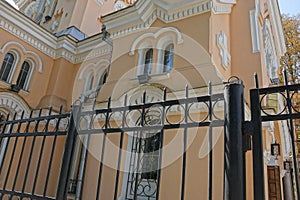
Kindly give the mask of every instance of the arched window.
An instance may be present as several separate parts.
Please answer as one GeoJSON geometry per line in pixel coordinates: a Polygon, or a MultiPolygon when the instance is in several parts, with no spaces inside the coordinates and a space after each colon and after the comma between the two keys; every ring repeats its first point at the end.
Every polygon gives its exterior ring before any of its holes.
{"type": "Polygon", "coordinates": [[[27,84],[29,80],[30,70],[31,67],[29,63],[30,62],[24,61],[24,63],[23,63],[17,80],[17,84],[18,88],[26,90],[28,85],[29,84],[27,84]]]}
{"type": "Polygon", "coordinates": [[[0,72],[0,80],[7,81],[9,81],[9,76],[13,68],[13,65],[15,61],[15,58],[13,54],[9,53],[7,53],[4,58],[4,60],[1,67],[0,72]]]}
{"type": "Polygon", "coordinates": [[[152,49],[147,49],[145,52],[144,70],[144,74],[146,75],[150,75],[151,73],[152,68],[153,56],[153,49],[151,48],[152,49]]]}
{"type": "Polygon", "coordinates": [[[99,86],[103,85],[106,81],[108,74],[106,70],[101,76],[99,80],[99,82],[98,86],[99,86]]]}
{"type": "Polygon", "coordinates": [[[84,91],[89,91],[93,89],[94,77],[94,73],[92,72],[90,72],[87,76],[85,83],[84,91]]]}
{"type": "Polygon", "coordinates": [[[173,66],[174,52],[174,44],[170,44],[164,49],[163,62],[163,72],[167,72],[171,70],[173,66]]]}

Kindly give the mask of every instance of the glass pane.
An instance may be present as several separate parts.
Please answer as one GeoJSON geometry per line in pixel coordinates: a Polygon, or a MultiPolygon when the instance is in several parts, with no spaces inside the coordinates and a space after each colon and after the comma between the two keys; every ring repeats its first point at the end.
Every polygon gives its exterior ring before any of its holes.
{"type": "Polygon", "coordinates": [[[163,61],[164,67],[164,72],[171,70],[173,66],[174,50],[174,46],[175,45],[171,44],[167,46],[164,52],[164,63],[163,61]]]}
{"type": "Polygon", "coordinates": [[[5,56],[5,57],[0,70],[0,79],[4,81],[7,81],[14,61],[14,57],[11,53],[7,53],[5,56]]]}
{"type": "Polygon", "coordinates": [[[146,51],[145,58],[145,63],[144,74],[151,74],[152,63],[153,57],[153,49],[149,49],[146,51]]]}
{"type": "Polygon", "coordinates": [[[20,88],[25,89],[24,87],[28,76],[30,67],[29,63],[25,61],[23,64],[17,80],[17,86],[20,88]]]}

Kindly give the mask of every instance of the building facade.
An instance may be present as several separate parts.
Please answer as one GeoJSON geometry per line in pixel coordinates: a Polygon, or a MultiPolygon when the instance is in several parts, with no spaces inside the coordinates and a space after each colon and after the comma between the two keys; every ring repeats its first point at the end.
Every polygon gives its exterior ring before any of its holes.
{"type": "MultiPolygon", "coordinates": [[[[207,94],[207,88],[211,80],[213,93],[223,92],[223,82],[234,76],[241,78],[245,86],[245,101],[249,103],[249,89],[254,87],[253,75],[257,72],[260,84],[265,87],[278,82],[279,57],[285,52],[285,46],[278,2],[273,0],[159,0],[151,1],[143,0],[133,1],[89,0],[85,1],[29,0],[2,0],[0,10],[0,59],[2,63],[0,71],[0,112],[4,115],[29,116],[32,110],[52,106],[54,111],[58,112],[62,104],[64,112],[71,112],[71,106],[81,101],[84,110],[89,110],[105,108],[109,97],[112,106],[124,105],[124,98],[127,105],[137,105],[143,103],[144,90],[147,103],[163,101],[163,88],[167,88],[167,99],[180,99],[185,97],[185,89],[188,85],[190,97],[207,94]]],[[[182,144],[174,137],[183,130],[178,129],[161,138],[161,132],[151,132],[140,141],[134,132],[125,137],[123,145],[126,150],[121,163],[122,172],[119,179],[118,199],[134,199],[134,194],[139,199],[156,199],[158,195],[162,199],[180,199],[180,173],[182,153],[176,151],[182,144]],[[144,147],[143,154],[143,162],[137,164],[134,147],[143,143],[144,147]],[[168,147],[162,154],[159,150],[162,139],[168,147]],[[138,165],[142,170],[139,179],[133,172],[138,165]],[[163,163],[165,167],[158,174],[157,169],[163,163]],[[135,193],[129,190],[135,186],[135,193]]],[[[76,142],[70,177],[70,199],[96,199],[97,194],[100,199],[112,199],[114,194],[111,185],[115,179],[113,170],[117,164],[114,156],[117,150],[113,148],[118,136],[111,136],[106,157],[103,173],[107,180],[101,184],[101,193],[97,188],[98,177],[92,175],[101,168],[98,156],[101,152],[103,138],[99,135],[88,138],[82,135],[76,142]],[[88,143],[89,151],[84,151],[88,143]]],[[[291,146],[289,138],[285,134],[288,125],[281,123],[264,124],[264,142],[266,199],[281,199],[284,195],[282,178],[287,174],[282,165],[284,159],[289,159],[291,146]],[[278,158],[271,155],[271,143],[281,143],[281,154],[278,158]],[[272,173],[276,174],[270,178],[272,173]]],[[[202,155],[200,147],[208,139],[204,137],[207,129],[191,130],[187,155],[187,177],[185,193],[185,199],[205,199],[208,195],[207,152],[202,155]],[[199,176],[195,173],[204,170],[199,176]]],[[[214,155],[213,199],[223,199],[223,130],[216,130],[220,136],[215,140],[214,155]]],[[[270,110],[282,107],[279,96],[266,99],[265,104],[270,110]]],[[[247,177],[252,177],[251,164],[253,155],[251,151],[246,153],[247,167],[247,177]]],[[[160,123],[155,108],[146,123],[153,125],[160,123]]],[[[253,199],[252,178],[247,178],[247,199],[253,199]]],[[[180,108],[173,108],[169,119],[177,121],[182,112],[180,108]]],[[[144,123],[134,114],[128,123],[139,127],[144,123]]],[[[55,196],[57,180],[53,178],[51,184],[48,196],[55,196]]],[[[224,105],[219,104],[216,113],[224,112],[224,105]]],[[[120,116],[114,116],[115,124],[120,123],[120,116]]],[[[197,116],[196,108],[191,108],[193,115],[197,116]]],[[[58,171],[53,170],[53,177],[58,177],[58,171]]],[[[246,119],[251,115],[247,108],[246,119]]],[[[57,151],[64,149],[62,143],[57,151]]]]}

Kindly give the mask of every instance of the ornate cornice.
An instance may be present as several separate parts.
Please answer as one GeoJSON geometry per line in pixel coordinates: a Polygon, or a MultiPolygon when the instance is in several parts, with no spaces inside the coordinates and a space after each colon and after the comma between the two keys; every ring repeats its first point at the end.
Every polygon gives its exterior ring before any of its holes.
{"type": "Polygon", "coordinates": [[[155,2],[151,1],[140,0],[138,3],[119,12],[113,13],[103,17],[102,19],[104,24],[107,26],[107,30],[111,33],[111,38],[116,38],[141,29],[149,27],[156,19],[159,19],[166,23],[174,22],[175,21],[184,19],[189,17],[211,11],[212,5],[212,1],[193,1],[187,5],[181,4],[177,7],[163,6],[155,2]]]}
{"type": "Polygon", "coordinates": [[[10,6],[4,1],[0,1],[0,9],[1,13],[0,20],[0,28],[4,30],[33,47],[39,51],[45,54],[54,59],[60,58],[64,58],[74,64],[76,64],[92,58],[108,54],[111,52],[110,47],[106,43],[102,41],[100,33],[99,34],[80,42],[75,41],[66,36],[58,37],[55,36],[51,33],[41,27],[25,16],[21,13],[10,6]]]}

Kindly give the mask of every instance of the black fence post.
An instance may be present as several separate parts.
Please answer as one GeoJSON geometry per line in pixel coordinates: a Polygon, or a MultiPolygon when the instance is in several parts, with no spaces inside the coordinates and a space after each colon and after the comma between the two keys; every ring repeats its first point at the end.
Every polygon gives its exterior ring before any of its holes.
{"type": "Polygon", "coordinates": [[[225,151],[225,158],[224,165],[225,163],[224,184],[224,200],[241,200],[245,199],[245,155],[243,149],[243,134],[244,110],[244,88],[243,84],[241,80],[238,79],[232,82],[231,82],[225,86],[224,98],[225,100],[225,151]]]}
{"type": "MultiPolygon", "coordinates": [[[[252,137],[252,143],[253,149],[252,147],[253,163],[253,179],[254,195],[254,199],[257,200],[265,200],[264,181],[264,170],[263,155],[262,134],[262,126],[260,102],[259,93],[259,89],[252,89],[250,92],[251,111],[251,115],[252,137]]],[[[258,83],[257,86],[258,88],[258,83]]]]}
{"type": "Polygon", "coordinates": [[[63,200],[67,199],[67,191],[69,174],[73,150],[77,133],[76,128],[76,122],[75,122],[78,117],[79,111],[79,106],[77,106],[73,105],[72,113],[70,117],[69,127],[65,144],[64,152],[62,162],[60,174],[59,181],[57,189],[56,198],[58,200],[63,200]]]}

